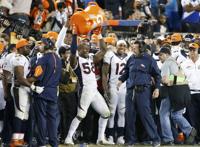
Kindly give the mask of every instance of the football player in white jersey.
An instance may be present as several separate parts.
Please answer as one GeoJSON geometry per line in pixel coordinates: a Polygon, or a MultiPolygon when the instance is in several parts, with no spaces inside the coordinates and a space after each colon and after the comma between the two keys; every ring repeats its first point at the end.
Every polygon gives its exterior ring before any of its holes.
{"type": "Polygon", "coordinates": [[[28,58],[27,57],[31,51],[29,45],[28,41],[26,39],[22,39],[17,42],[16,46],[17,52],[14,57],[12,61],[12,70],[11,70],[13,75],[12,82],[11,94],[14,99],[15,111],[15,116],[13,124],[14,124],[12,139],[10,146],[11,147],[21,146],[25,145],[24,138],[24,134],[26,127],[26,121],[28,120],[30,103],[29,95],[30,89],[39,93],[43,91],[43,87],[37,87],[30,83],[26,78],[29,72],[29,67],[30,67],[28,58]]]}
{"type": "Polygon", "coordinates": [[[77,28],[73,27],[73,34],[71,49],[70,63],[73,68],[74,68],[77,75],[79,79],[80,84],[82,87],[82,91],[77,115],[73,120],[70,126],[70,128],[67,136],[65,140],[65,144],[74,144],[72,138],[73,135],[82,119],[84,119],[87,113],[87,111],[90,105],[101,115],[99,119],[98,134],[97,144],[109,144],[109,142],[105,139],[104,134],[109,116],[110,116],[110,112],[108,107],[103,97],[99,92],[97,89],[97,83],[95,75],[95,71],[94,64],[100,62],[103,58],[103,57],[106,52],[106,48],[103,41],[101,34],[99,35],[98,36],[100,40],[100,48],[101,50],[94,55],[95,54],[89,54],[90,47],[86,44],[82,42],[77,48],[77,40],[76,29],[77,28]],[[78,55],[76,55],[76,51],[78,48],[78,55]]]}
{"type": "Polygon", "coordinates": [[[123,84],[118,91],[116,86],[119,76],[122,75],[127,61],[128,55],[126,54],[127,46],[126,42],[123,40],[119,40],[116,45],[117,51],[113,55],[108,58],[105,58],[106,56],[104,58],[104,63],[102,69],[102,79],[104,91],[104,97],[108,97],[106,98],[109,99],[109,106],[111,113],[111,117],[110,117],[108,122],[109,136],[109,140],[110,142],[114,142],[114,133],[115,135],[114,128],[114,120],[116,111],[116,109],[118,114],[117,129],[117,134],[118,138],[117,140],[117,144],[124,144],[124,136],[125,116],[125,101],[126,89],[126,85],[124,82],[123,84]]]}
{"type": "Polygon", "coordinates": [[[5,111],[4,114],[7,117],[4,117],[4,122],[2,136],[2,141],[4,145],[9,144],[11,138],[13,126],[14,110],[14,103],[13,99],[11,95],[12,77],[12,64],[13,58],[14,58],[16,54],[16,50],[15,46],[16,46],[15,44],[11,44],[9,47],[11,53],[8,53],[5,57],[3,64],[3,74],[4,78],[2,79],[3,85],[4,94],[4,98],[6,101],[5,111]]]}

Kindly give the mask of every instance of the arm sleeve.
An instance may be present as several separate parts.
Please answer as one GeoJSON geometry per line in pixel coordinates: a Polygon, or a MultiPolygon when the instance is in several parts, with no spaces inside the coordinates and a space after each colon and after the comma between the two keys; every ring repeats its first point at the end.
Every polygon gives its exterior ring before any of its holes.
{"type": "Polygon", "coordinates": [[[123,82],[127,80],[129,76],[129,65],[131,57],[130,59],[129,57],[129,60],[128,60],[124,69],[124,73],[120,76],[118,80],[122,81],[123,82]]]}
{"type": "Polygon", "coordinates": [[[77,47],[77,35],[73,35],[72,38],[71,51],[72,54],[75,55],[76,55],[77,47]]]}
{"type": "Polygon", "coordinates": [[[66,34],[66,33],[68,29],[69,28],[67,28],[64,26],[63,26],[59,34],[55,45],[57,49],[57,54],[59,49],[63,44],[64,46],[64,41],[66,34]]]}
{"type": "Polygon", "coordinates": [[[179,70],[178,66],[176,62],[171,62],[170,67],[169,65],[170,70],[170,74],[177,75],[178,70],[179,70]]]}
{"type": "Polygon", "coordinates": [[[156,61],[153,59],[152,58],[151,72],[151,73],[155,80],[155,88],[159,88],[158,89],[160,88],[161,80],[161,76],[159,68],[156,61]]]}

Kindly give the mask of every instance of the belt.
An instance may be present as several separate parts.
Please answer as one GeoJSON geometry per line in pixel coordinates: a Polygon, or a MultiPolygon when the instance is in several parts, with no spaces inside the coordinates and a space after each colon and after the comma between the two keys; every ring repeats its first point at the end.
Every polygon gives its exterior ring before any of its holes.
{"type": "Polygon", "coordinates": [[[18,12],[16,13],[10,14],[13,15],[19,15],[28,16],[30,16],[26,13],[19,12],[21,13],[18,12]]]}
{"type": "Polygon", "coordinates": [[[190,91],[195,92],[200,92],[200,90],[190,89],[190,91]]]}

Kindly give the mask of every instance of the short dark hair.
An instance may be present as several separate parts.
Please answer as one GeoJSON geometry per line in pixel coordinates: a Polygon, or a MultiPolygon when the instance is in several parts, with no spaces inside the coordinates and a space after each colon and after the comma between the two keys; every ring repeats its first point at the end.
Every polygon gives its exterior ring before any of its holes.
{"type": "Polygon", "coordinates": [[[67,53],[65,52],[70,50],[70,48],[68,47],[62,46],[60,47],[58,52],[60,56],[62,56],[60,55],[67,53]]]}
{"type": "Polygon", "coordinates": [[[171,55],[171,49],[170,49],[167,47],[161,47],[160,51],[159,52],[159,53],[163,53],[166,54],[171,55]]]}
{"type": "Polygon", "coordinates": [[[142,40],[137,40],[133,43],[136,44],[140,45],[139,46],[140,53],[142,53],[146,51],[146,45],[144,41],[142,40]]]}

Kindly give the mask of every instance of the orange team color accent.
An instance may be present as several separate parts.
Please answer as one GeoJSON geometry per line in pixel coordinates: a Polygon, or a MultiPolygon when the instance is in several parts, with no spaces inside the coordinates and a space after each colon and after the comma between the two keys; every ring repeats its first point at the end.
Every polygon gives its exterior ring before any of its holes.
{"type": "Polygon", "coordinates": [[[42,75],[43,71],[42,67],[40,65],[36,67],[35,70],[34,76],[36,77],[40,77],[38,76],[42,75]]]}

